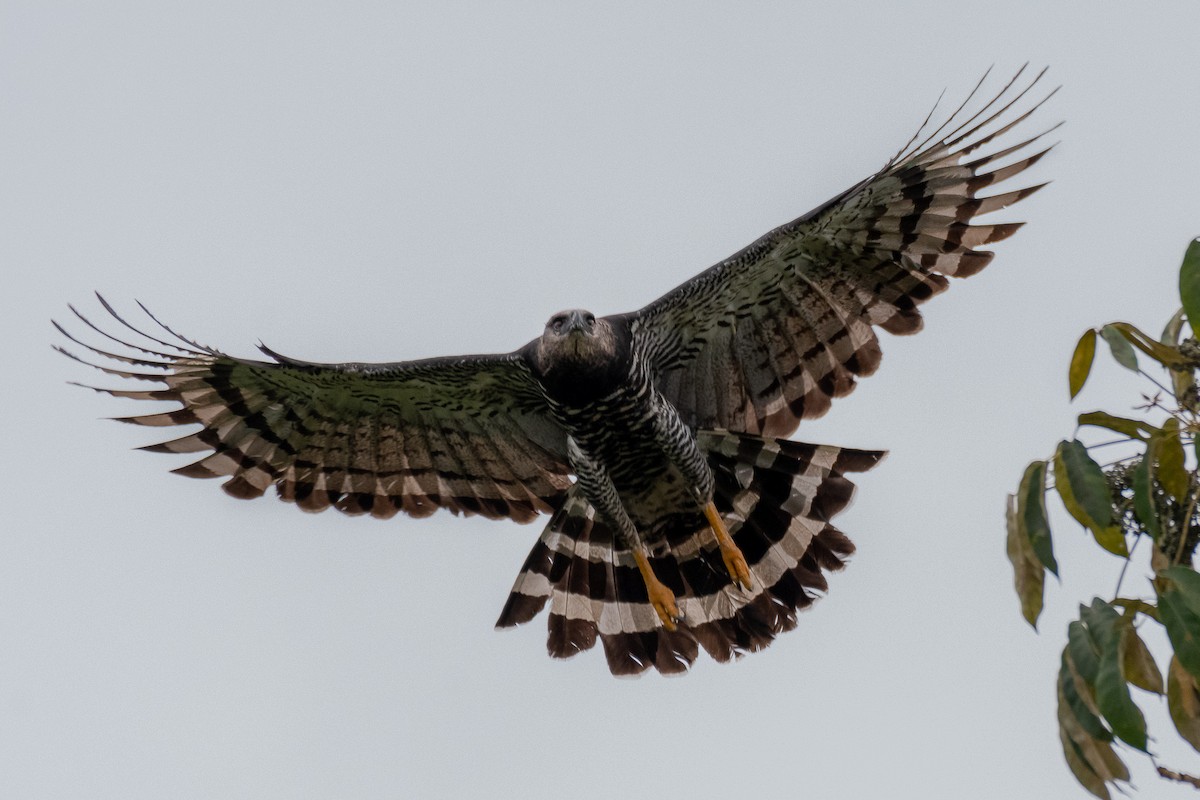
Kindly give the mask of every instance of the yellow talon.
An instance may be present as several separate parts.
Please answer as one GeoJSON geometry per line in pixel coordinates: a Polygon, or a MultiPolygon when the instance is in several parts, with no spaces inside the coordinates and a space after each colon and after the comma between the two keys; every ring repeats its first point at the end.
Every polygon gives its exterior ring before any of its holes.
{"type": "Polygon", "coordinates": [[[704,512],[717,539],[725,566],[731,579],[741,587],[748,590],[751,586],[751,573],[744,556],[732,539],[713,503],[710,501],[705,507],[704,512]]]}
{"type": "Polygon", "coordinates": [[[647,558],[642,552],[634,551],[634,557],[645,584],[650,602],[658,615],[664,627],[669,631],[676,631],[677,622],[682,620],[674,595],[654,574],[647,558]]]}

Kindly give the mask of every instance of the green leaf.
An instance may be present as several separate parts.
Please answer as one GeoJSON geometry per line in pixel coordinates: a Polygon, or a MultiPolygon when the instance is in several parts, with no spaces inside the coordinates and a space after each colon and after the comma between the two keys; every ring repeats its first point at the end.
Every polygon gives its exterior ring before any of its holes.
{"type": "MultiPolygon", "coordinates": [[[[1103,724],[1095,704],[1094,691],[1081,676],[1079,667],[1075,664],[1070,643],[1063,653],[1057,688],[1058,701],[1057,714],[1060,736],[1066,761],[1078,781],[1094,795],[1101,798],[1110,798],[1106,784],[1130,780],[1129,771],[1111,746],[1112,734],[1103,724]]],[[[1077,635],[1087,635],[1080,623],[1075,622],[1077,635]]]]}
{"type": "Polygon", "coordinates": [[[1096,344],[1096,333],[1095,329],[1089,329],[1082,336],[1078,342],[1071,358],[1069,369],[1069,381],[1070,396],[1073,400],[1083,387],[1089,375],[1094,359],[1096,344]]]}
{"type": "MultiPolygon", "coordinates": [[[[1103,768],[1103,761],[1096,744],[1078,731],[1078,725],[1069,719],[1060,719],[1059,732],[1064,754],[1065,761],[1078,782],[1090,793],[1101,800],[1111,800],[1111,795],[1107,789],[1106,782],[1097,771],[1097,766],[1093,766],[1093,761],[1098,763],[1099,768],[1103,768]],[[1078,742],[1076,737],[1082,738],[1091,752],[1091,758],[1085,751],[1083,745],[1078,742]]],[[[1111,745],[1103,744],[1099,746],[1112,750],[1111,745]]]]}
{"type": "Polygon", "coordinates": [[[1112,322],[1107,325],[1125,338],[1132,345],[1165,366],[1184,366],[1187,362],[1175,347],[1165,345],[1161,342],[1151,337],[1130,323],[1124,322],[1112,322]]]}
{"type": "Polygon", "coordinates": [[[1082,525],[1092,531],[1097,543],[1110,552],[1124,557],[1128,556],[1126,544],[1120,528],[1113,524],[1110,490],[1102,470],[1090,457],[1081,442],[1073,441],[1061,441],[1054,456],[1054,471],[1056,487],[1069,513],[1082,525]]]}
{"type": "Polygon", "coordinates": [[[1173,395],[1182,407],[1195,411],[1191,404],[1195,402],[1190,396],[1195,391],[1195,372],[1189,368],[1174,367],[1169,369],[1168,373],[1171,379],[1173,395]]]}
{"type": "Polygon", "coordinates": [[[1200,616],[1200,573],[1189,567],[1177,565],[1159,571],[1159,575],[1170,580],[1181,594],[1193,612],[1200,616]]]}
{"type": "Polygon", "coordinates": [[[1159,612],[1176,655],[1185,668],[1195,677],[1200,677],[1200,616],[1189,605],[1182,592],[1175,590],[1167,590],[1159,595],[1158,602],[1159,612]]]}
{"type": "Polygon", "coordinates": [[[1099,650],[1099,667],[1095,683],[1097,706],[1111,727],[1114,734],[1131,746],[1142,751],[1146,751],[1147,731],[1144,716],[1131,698],[1127,681],[1123,673],[1120,643],[1121,639],[1121,626],[1131,623],[1103,600],[1096,598],[1090,607],[1081,611],[1081,617],[1088,634],[1099,650]]]}
{"type": "MultiPolygon", "coordinates": [[[[1195,390],[1195,375],[1193,369],[1184,362],[1169,370],[1174,395],[1181,405],[1185,405],[1185,397],[1195,390]]],[[[1181,307],[1170,319],[1164,329],[1160,340],[1164,345],[1177,350],[1185,316],[1184,311],[1181,307]]],[[[1196,445],[1200,448],[1200,438],[1196,445]]]]}
{"type": "Polygon", "coordinates": [[[1134,372],[1138,370],[1137,358],[1133,347],[1125,337],[1115,328],[1110,325],[1105,325],[1101,330],[1101,335],[1109,345],[1113,358],[1121,365],[1134,372]]]}
{"type": "MultiPolygon", "coordinates": [[[[1067,647],[1071,660],[1083,681],[1087,684],[1094,686],[1099,673],[1100,662],[1098,649],[1089,636],[1084,625],[1081,621],[1072,621],[1068,627],[1068,643],[1067,647]]],[[[1080,606],[1081,614],[1085,611],[1087,607],[1080,606]]]]}
{"type": "Polygon", "coordinates": [[[1015,497],[1009,495],[1006,512],[1007,530],[1006,552],[1014,570],[1014,587],[1019,599],[1023,617],[1035,630],[1043,605],[1044,569],[1033,550],[1031,542],[1022,527],[1015,497]]]}
{"type": "Polygon", "coordinates": [[[1171,718],[1180,736],[1195,749],[1200,751],[1200,689],[1195,678],[1183,666],[1177,657],[1172,657],[1168,670],[1167,691],[1168,707],[1171,718]]]}
{"type": "Polygon", "coordinates": [[[1104,725],[1099,716],[1099,712],[1095,704],[1094,687],[1088,685],[1080,675],[1071,658],[1068,648],[1064,648],[1061,660],[1058,689],[1060,704],[1064,702],[1085,732],[1091,737],[1101,741],[1111,741],[1113,735],[1104,725]]]}
{"type": "Polygon", "coordinates": [[[1186,251],[1180,270],[1180,296],[1184,311],[1192,328],[1194,335],[1200,338],[1200,238],[1192,240],[1186,251]]]}
{"type": "Polygon", "coordinates": [[[1131,438],[1145,441],[1149,435],[1143,431],[1153,430],[1146,422],[1115,416],[1103,411],[1096,411],[1079,415],[1077,423],[1081,426],[1093,426],[1105,428],[1127,436],[1131,438]]]}
{"type": "Polygon", "coordinates": [[[1154,501],[1154,494],[1152,477],[1150,468],[1151,460],[1147,455],[1141,461],[1134,472],[1132,482],[1135,515],[1155,542],[1159,541],[1161,534],[1161,530],[1154,501]]]}
{"type": "Polygon", "coordinates": [[[1160,341],[1165,345],[1173,347],[1179,343],[1184,317],[1184,309],[1180,308],[1170,319],[1164,329],[1160,341]]]}
{"type": "Polygon", "coordinates": [[[1163,425],[1161,433],[1158,437],[1156,475],[1159,481],[1181,506],[1186,506],[1189,492],[1190,477],[1186,470],[1184,450],[1180,434],[1179,421],[1172,416],[1163,425]]]}
{"type": "Polygon", "coordinates": [[[1124,623],[1120,628],[1120,644],[1122,664],[1122,672],[1126,680],[1131,684],[1146,691],[1161,695],[1164,693],[1162,675],[1146,645],[1139,635],[1130,618],[1123,617],[1124,623]]]}
{"type": "Polygon", "coordinates": [[[1045,487],[1046,461],[1036,461],[1029,464],[1023,476],[1018,493],[1018,523],[1032,545],[1033,552],[1040,563],[1057,576],[1058,568],[1053,552],[1052,541],[1045,508],[1045,487]]]}

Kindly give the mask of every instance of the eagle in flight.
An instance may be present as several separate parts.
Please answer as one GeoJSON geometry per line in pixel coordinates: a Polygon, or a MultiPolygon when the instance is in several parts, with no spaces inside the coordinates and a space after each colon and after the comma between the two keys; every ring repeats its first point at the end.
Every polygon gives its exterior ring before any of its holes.
{"type": "Polygon", "coordinates": [[[881,355],[875,328],[908,335],[922,327],[919,304],[986,266],[994,254],[976,249],[1011,235],[1021,223],[972,223],[976,216],[1003,209],[1041,186],[979,194],[1031,167],[1050,149],[1026,150],[1049,131],[972,159],[968,156],[1021,123],[1046,100],[1022,102],[1045,72],[1022,82],[1023,69],[977,111],[966,111],[984,80],[940,127],[929,122],[880,171],[634,312],[600,317],[579,308],[554,314],[539,337],[513,352],[388,363],[313,363],[284,356],[260,345],[268,361],[235,358],[182,337],[143,309],[158,332],[143,332],[100,303],[127,332],[114,336],[71,309],[86,326],[125,349],[98,349],[54,323],[70,341],[122,366],[92,365],[111,375],[158,384],[146,390],[92,388],[118,397],[177,402],[177,409],[123,419],[146,426],[199,425],[198,430],[143,450],[206,455],[175,471],[191,477],[223,477],[225,491],[238,498],[257,498],[270,489],[309,512],[334,507],[349,515],[426,517],[438,509],[528,522],[545,513],[551,516],[516,580],[496,625],[504,628],[532,620],[549,602],[548,651],[565,658],[601,643],[613,674],[686,672],[702,648],[718,662],[769,646],[828,585],[824,572],[841,569],[854,545],[830,522],[853,496],[847,474],[871,469],[885,454],[783,439],[877,369],[881,355]]]}

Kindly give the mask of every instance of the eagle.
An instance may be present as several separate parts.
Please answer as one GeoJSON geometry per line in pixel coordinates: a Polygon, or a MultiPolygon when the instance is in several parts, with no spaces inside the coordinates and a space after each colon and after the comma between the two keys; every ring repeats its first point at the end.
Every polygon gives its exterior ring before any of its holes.
{"type": "Polygon", "coordinates": [[[102,327],[68,306],[93,333],[83,338],[54,322],[68,341],[114,363],[94,363],[57,344],[59,352],[113,376],[152,383],[152,388],[89,388],[121,398],[175,402],[175,409],[120,419],[143,426],[199,426],[191,432],[142,450],[205,455],[174,472],[198,478],[224,477],[223,489],[236,498],[257,498],[273,487],[280,498],[313,513],[331,507],[350,515],[426,517],[438,510],[525,523],[549,514],[548,522],[522,566],[497,622],[499,628],[529,622],[549,604],[547,649],[552,657],[570,657],[600,642],[613,675],[687,672],[702,650],[721,663],[761,649],[797,624],[797,614],[828,590],[826,573],[841,569],[855,546],[831,521],[850,501],[855,487],[846,476],[873,468],[885,453],[788,440],[802,420],[820,416],[881,364],[877,328],[901,336],[922,328],[919,304],[988,265],[994,254],[977,248],[1010,236],[1022,223],[977,223],[974,218],[1008,207],[1046,184],[981,194],[1034,165],[1054,145],[1030,147],[1052,129],[982,155],[970,155],[1018,126],[1055,93],[1029,95],[1046,71],[1028,79],[1023,68],[997,92],[978,100],[986,74],[958,108],[935,127],[932,110],[911,140],[876,173],[797,219],[780,226],[637,311],[601,317],[579,308],[553,314],[538,337],[512,352],[385,363],[317,363],[290,358],[259,344],[266,361],[234,357],[179,335],[140,304],[146,322],[134,326],[97,294],[111,321],[102,327]],[[99,347],[84,340],[98,334],[113,343],[99,347]]]}

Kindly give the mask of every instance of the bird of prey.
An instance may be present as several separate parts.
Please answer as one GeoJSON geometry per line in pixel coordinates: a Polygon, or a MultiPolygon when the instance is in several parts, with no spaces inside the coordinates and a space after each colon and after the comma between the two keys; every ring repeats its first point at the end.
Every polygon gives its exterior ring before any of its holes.
{"type": "Polygon", "coordinates": [[[191,477],[225,477],[224,490],[237,498],[258,498],[270,488],[308,512],[333,507],[350,515],[425,517],[439,509],[526,522],[550,514],[500,613],[498,628],[528,622],[549,604],[548,651],[568,658],[601,642],[612,674],[684,673],[703,649],[720,662],[769,646],[827,586],[826,572],[840,569],[855,547],[830,521],[850,500],[854,488],[845,475],[874,467],[884,453],[788,441],[801,420],[819,416],[881,363],[876,329],[911,335],[923,325],[918,305],[987,265],[994,254],[976,248],[1012,235],[1020,223],[975,223],[974,218],[1009,206],[1041,186],[980,194],[1032,166],[1049,150],[1028,147],[1048,132],[972,157],[1029,117],[1049,96],[1025,99],[1043,75],[1021,80],[1024,69],[976,111],[967,111],[985,81],[938,127],[928,116],[916,135],[880,171],[634,312],[601,317],[577,308],[552,315],[540,336],[513,352],[388,363],[314,363],[284,356],[260,345],[267,361],[233,357],[180,336],[142,307],[154,329],[144,332],[102,305],[127,332],[118,337],[75,312],[82,322],[124,349],[94,347],[55,323],[71,341],[121,365],[96,367],[111,375],[157,384],[151,389],[95,389],[117,397],[176,402],[175,410],[123,419],[143,426],[200,426],[187,434],[144,450],[206,455],[175,471],[191,477]]]}

